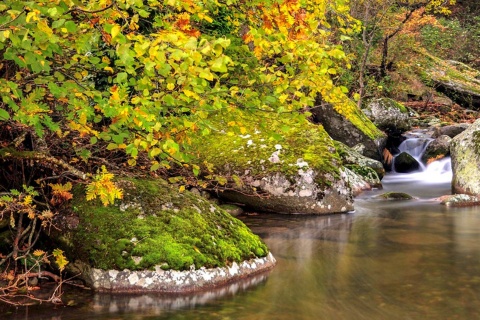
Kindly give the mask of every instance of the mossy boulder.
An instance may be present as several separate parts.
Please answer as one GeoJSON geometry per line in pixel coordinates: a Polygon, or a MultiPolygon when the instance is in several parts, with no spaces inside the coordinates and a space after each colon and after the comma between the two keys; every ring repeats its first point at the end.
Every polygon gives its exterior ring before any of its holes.
{"type": "Polygon", "coordinates": [[[411,200],[415,198],[406,193],[400,192],[387,192],[377,196],[375,197],[387,200],[411,200]]]}
{"type": "Polygon", "coordinates": [[[329,213],[344,212],[354,209],[351,190],[343,177],[341,161],[331,138],[320,125],[315,125],[300,117],[294,122],[287,117],[262,115],[263,119],[259,121],[246,114],[235,117],[242,119],[242,132],[236,132],[227,115],[220,113],[208,118],[211,124],[216,130],[209,135],[192,139],[192,148],[198,156],[203,178],[211,180],[221,198],[234,203],[241,203],[253,210],[280,213],[324,214],[329,213]]]}
{"type": "Polygon", "coordinates": [[[453,175],[452,182],[452,192],[457,193],[468,194],[477,196],[480,195],[480,119],[469,126],[470,127],[453,138],[450,147],[450,151],[452,163],[452,171],[453,175]]]}
{"type": "Polygon", "coordinates": [[[480,71],[474,69],[458,61],[447,60],[443,60],[431,55],[425,53],[427,64],[423,66],[420,72],[425,82],[433,87],[438,91],[443,93],[463,107],[467,108],[480,109],[480,71]]]}
{"type": "Polygon", "coordinates": [[[385,134],[377,128],[359,108],[352,101],[346,105],[338,106],[334,106],[330,104],[323,103],[315,107],[312,112],[314,122],[322,124],[325,129],[332,138],[345,144],[350,147],[361,145],[363,146],[363,155],[379,161],[382,159],[382,153],[386,143],[387,138],[385,134]]]}
{"type": "Polygon", "coordinates": [[[207,200],[187,191],[180,193],[177,187],[172,186],[162,180],[119,179],[116,184],[124,190],[124,197],[114,205],[104,207],[99,201],[86,201],[81,190],[77,190],[72,205],[73,212],[78,216],[78,223],[75,229],[68,232],[67,241],[61,242],[71,261],[78,259],[91,268],[106,270],[154,270],[159,269],[186,270],[202,268],[224,267],[233,263],[268,255],[268,249],[259,237],[255,235],[240,221],[207,200]]]}
{"type": "Polygon", "coordinates": [[[409,116],[408,109],[400,103],[388,98],[372,99],[363,110],[364,113],[379,129],[390,132],[397,132],[399,133],[407,131],[411,128],[409,121],[409,116]]]}

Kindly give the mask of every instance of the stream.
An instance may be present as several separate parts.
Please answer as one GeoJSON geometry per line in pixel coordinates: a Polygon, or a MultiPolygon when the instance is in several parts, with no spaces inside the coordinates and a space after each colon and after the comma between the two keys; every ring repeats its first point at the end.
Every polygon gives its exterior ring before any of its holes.
{"type": "Polygon", "coordinates": [[[215,290],[186,296],[91,294],[87,292],[69,292],[64,299],[73,301],[77,306],[52,308],[43,306],[33,306],[6,313],[6,319],[45,319],[58,320],[81,319],[273,319],[454,319],[469,319],[480,318],[480,208],[451,208],[440,205],[434,198],[450,193],[450,181],[449,158],[427,167],[424,171],[411,174],[389,174],[383,179],[384,189],[365,192],[356,199],[355,212],[340,215],[318,216],[290,216],[270,214],[242,216],[242,220],[267,243],[277,260],[277,265],[271,272],[215,290]],[[390,201],[377,199],[373,196],[388,191],[407,192],[417,198],[409,201],[390,201]]]}

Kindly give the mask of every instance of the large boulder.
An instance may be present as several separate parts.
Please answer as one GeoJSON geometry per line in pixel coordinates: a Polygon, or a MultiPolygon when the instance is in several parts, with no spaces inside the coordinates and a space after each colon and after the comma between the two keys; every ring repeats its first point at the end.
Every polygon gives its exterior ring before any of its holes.
{"type": "Polygon", "coordinates": [[[117,186],[123,189],[123,199],[117,201],[115,205],[105,207],[98,201],[86,201],[83,190],[77,190],[72,205],[72,214],[69,218],[70,223],[63,225],[62,234],[53,237],[65,251],[70,261],[70,272],[77,273],[95,290],[179,292],[200,290],[224,283],[272,267],[275,260],[269,255],[267,246],[240,221],[207,200],[187,191],[179,192],[178,186],[173,186],[160,179],[148,180],[121,179],[116,182],[117,186]]]}
{"type": "Polygon", "coordinates": [[[389,132],[396,132],[401,133],[410,130],[411,126],[409,122],[409,113],[407,108],[401,104],[389,98],[382,98],[371,100],[366,107],[362,110],[367,117],[380,129],[389,132]]]}
{"type": "Polygon", "coordinates": [[[386,143],[387,136],[372,123],[352,101],[346,105],[336,106],[326,103],[322,103],[312,109],[312,117],[314,122],[322,124],[326,131],[332,138],[345,144],[350,147],[354,147],[360,145],[362,146],[362,154],[370,158],[381,161],[382,159],[382,153],[386,143]]]}
{"type": "Polygon", "coordinates": [[[263,120],[248,119],[246,114],[234,116],[243,119],[242,132],[237,132],[226,114],[218,114],[209,118],[210,123],[218,129],[209,135],[192,140],[192,147],[200,160],[198,164],[202,169],[201,176],[211,181],[211,187],[216,188],[219,196],[227,201],[243,204],[252,210],[283,213],[324,214],[346,212],[353,209],[352,191],[345,179],[345,174],[339,157],[332,140],[322,127],[301,119],[296,121],[277,115],[270,117],[262,113],[263,120]]]}
{"type": "Polygon", "coordinates": [[[452,183],[452,189],[453,193],[461,193],[479,196],[480,194],[480,119],[477,120],[464,131],[451,140],[450,150],[452,162],[452,170],[453,174],[452,183]]]}

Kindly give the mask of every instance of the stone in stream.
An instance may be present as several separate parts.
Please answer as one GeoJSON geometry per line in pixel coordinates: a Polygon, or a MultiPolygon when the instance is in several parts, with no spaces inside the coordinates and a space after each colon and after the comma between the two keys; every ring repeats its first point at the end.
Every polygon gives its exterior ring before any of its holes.
{"type": "Polygon", "coordinates": [[[441,204],[446,206],[453,207],[459,207],[476,206],[480,205],[480,198],[476,196],[473,196],[465,194],[457,194],[453,195],[449,195],[443,196],[439,198],[441,204]]]}
{"type": "Polygon", "coordinates": [[[450,154],[450,144],[452,139],[447,135],[441,135],[430,143],[426,148],[424,152],[421,157],[422,161],[427,164],[438,159],[444,158],[450,154]]]}
{"type": "Polygon", "coordinates": [[[396,172],[403,173],[408,173],[412,172],[417,171],[420,169],[420,165],[416,159],[406,152],[402,152],[394,158],[393,166],[396,172]]]}
{"type": "Polygon", "coordinates": [[[386,192],[375,197],[389,200],[411,200],[415,198],[406,193],[400,192],[386,192]]]}

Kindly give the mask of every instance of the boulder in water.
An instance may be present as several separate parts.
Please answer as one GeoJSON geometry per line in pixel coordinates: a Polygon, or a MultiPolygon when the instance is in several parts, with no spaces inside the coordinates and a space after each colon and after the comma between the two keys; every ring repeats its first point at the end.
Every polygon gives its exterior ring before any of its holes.
{"type": "Polygon", "coordinates": [[[277,115],[270,117],[262,115],[266,124],[260,124],[248,114],[242,114],[244,134],[229,129],[230,114],[219,113],[210,115],[209,120],[213,127],[219,128],[208,135],[192,138],[192,148],[198,156],[197,164],[202,170],[202,176],[212,182],[210,186],[216,190],[219,197],[226,202],[241,204],[254,211],[293,214],[326,214],[347,212],[353,209],[353,196],[350,187],[345,179],[345,173],[339,156],[331,139],[322,126],[310,123],[305,119],[301,122],[295,122],[277,115]],[[276,134],[275,139],[271,133],[281,132],[282,135],[276,134]],[[288,129],[282,129],[286,124],[288,124],[288,129]]]}
{"type": "Polygon", "coordinates": [[[438,138],[434,140],[426,147],[425,151],[420,159],[425,163],[429,163],[436,160],[446,157],[450,154],[450,144],[452,139],[447,135],[443,135],[438,137],[438,138]]]}
{"type": "Polygon", "coordinates": [[[454,207],[476,206],[480,205],[480,197],[464,194],[457,194],[455,195],[449,195],[441,197],[438,199],[440,200],[442,205],[454,207]]]}
{"type": "Polygon", "coordinates": [[[461,193],[479,196],[480,194],[480,119],[478,119],[465,130],[454,138],[452,140],[450,148],[452,164],[452,171],[453,175],[452,182],[452,193],[461,193]]]}
{"type": "Polygon", "coordinates": [[[403,173],[408,173],[412,172],[417,171],[420,169],[420,165],[416,159],[406,152],[402,152],[397,156],[394,159],[393,165],[396,172],[403,173]]]}

